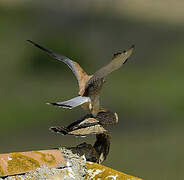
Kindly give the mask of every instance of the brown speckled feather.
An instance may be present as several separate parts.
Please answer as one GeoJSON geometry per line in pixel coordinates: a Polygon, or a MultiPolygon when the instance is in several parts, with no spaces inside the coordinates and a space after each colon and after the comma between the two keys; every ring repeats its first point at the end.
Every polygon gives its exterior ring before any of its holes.
{"type": "Polygon", "coordinates": [[[66,135],[85,136],[91,134],[98,134],[106,132],[106,129],[103,127],[106,125],[112,125],[117,123],[117,114],[112,112],[108,110],[103,110],[105,109],[101,110],[100,111],[95,118],[91,115],[93,114],[88,114],[76,121],[75,121],[66,127],[62,126],[51,127],[50,130],[54,131],[52,132],[60,133],[64,135],[66,135]]]}

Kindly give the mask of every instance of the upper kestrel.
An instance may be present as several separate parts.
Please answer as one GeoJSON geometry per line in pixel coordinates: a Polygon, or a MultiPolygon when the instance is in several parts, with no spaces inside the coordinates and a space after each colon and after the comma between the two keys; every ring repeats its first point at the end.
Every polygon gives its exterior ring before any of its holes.
{"type": "Polygon", "coordinates": [[[87,74],[81,67],[78,63],[62,55],[60,55],[51,50],[47,49],[36,43],[30,40],[27,41],[46,52],[58,60],[63,62],[66,63],[73,72],[76,77],[78,82],[79,88],[78,96],[67,101],[50,103],[50,104],[65,108],[67,108],[71,109],[80,105],[85,109],[89,111],[95,116],[98,114],[100,106],[99,99],[100,92],[104,83],[105,77],[109,74],[115,70],[119,68],[125,63],[132,53],[134,49],[134,45],[126,51],[122,51],[124,52],[114,54],[113,58],[112,59],[109,64],[108,64],[97,71],[92,75],[87,75],[87,74]]]}

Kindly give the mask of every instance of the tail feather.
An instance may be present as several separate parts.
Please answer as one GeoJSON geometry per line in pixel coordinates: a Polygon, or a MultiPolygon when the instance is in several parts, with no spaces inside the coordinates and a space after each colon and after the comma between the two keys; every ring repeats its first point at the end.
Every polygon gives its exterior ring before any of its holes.
{"type": "Polygon", "coordinates": [[[68,129],[64,127],[60,126],[56,126],[54,127],[50,127],[49,130],[51,130],[53,132],[65,135],[69,134],[68,133],[68,129]]]}
{"type": "Polygon", "coordinates": [[[73,108],[83,104],[87,102],[90,102],[90,98],[89,97],[85,97],[79,96],[74,98],[73,98],[69,100],[61,102],[56,102],[50,103],[48,104],[52,104],[52,105],[61,107],[66,108],[72,109],[73,108]]]}

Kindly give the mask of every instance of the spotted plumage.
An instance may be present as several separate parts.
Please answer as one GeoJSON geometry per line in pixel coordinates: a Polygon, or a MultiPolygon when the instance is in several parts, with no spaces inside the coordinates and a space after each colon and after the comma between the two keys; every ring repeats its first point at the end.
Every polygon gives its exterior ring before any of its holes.
{"type": "Polygon", "coordinates": [[[99,134],[107,132],[107,131],[104,127],[107,125],[113,125],[117,123],[118,122],[118,118],[117,114],[107,110],[102,109],[104,110],[100,110],[96,117],[94,118],[92,114],[88,114],[80,119],[76,121],[75,121],[68,126],[67,127],[61,126],[59,126],[51,127],[50,130],[56,133],[59,133],[65,135],[84,136],[91,134],[99,134]]]}

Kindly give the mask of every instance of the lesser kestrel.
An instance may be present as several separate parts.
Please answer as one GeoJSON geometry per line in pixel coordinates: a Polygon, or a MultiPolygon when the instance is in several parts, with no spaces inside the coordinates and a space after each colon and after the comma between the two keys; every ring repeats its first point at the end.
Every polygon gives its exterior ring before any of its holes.
{"type": "Polygon", "coordinates": [[[103,110],[100,110],[95,118],[94,118],[92,114],[88,114],[80,119],[76,121],[75,121],[68,126],[67,127],[61,126],[51,127],[50,130],[56,133],[61,133],[59,134],[65,135],[84,136],[91,134],[100,134],[108,131],[103,126],[117,124],[118,122],[118,117],[117,113],[114,113],[108,110],[101,109],[103,110]]]}
{"type": "Polygon", "coordinates": [[[101,90],[106,76],[115,70],[119,68],[125,63],[132,53],[134,49],[134,46],[132,46],[126,51],[122,51],[124,52],[114,54],[113,58],[112,59],[108,64],[97,71],[92,75],[87,75],[87,74],[81,67],[78,63],[62,55],[60,55],[51,50],[48,49],[30,40],[27,41],[46,52],[58,60],[63,62],[66,63],[76,76],[78,82],[79,88],[78,96],[67,101],[50,103],[50,104],[61,107],[71,109],[80,105],[82,105],[82,107],[90,112],[95,116],[98,114],[100,107],[99,99],[100,93],[101,90]]]}

